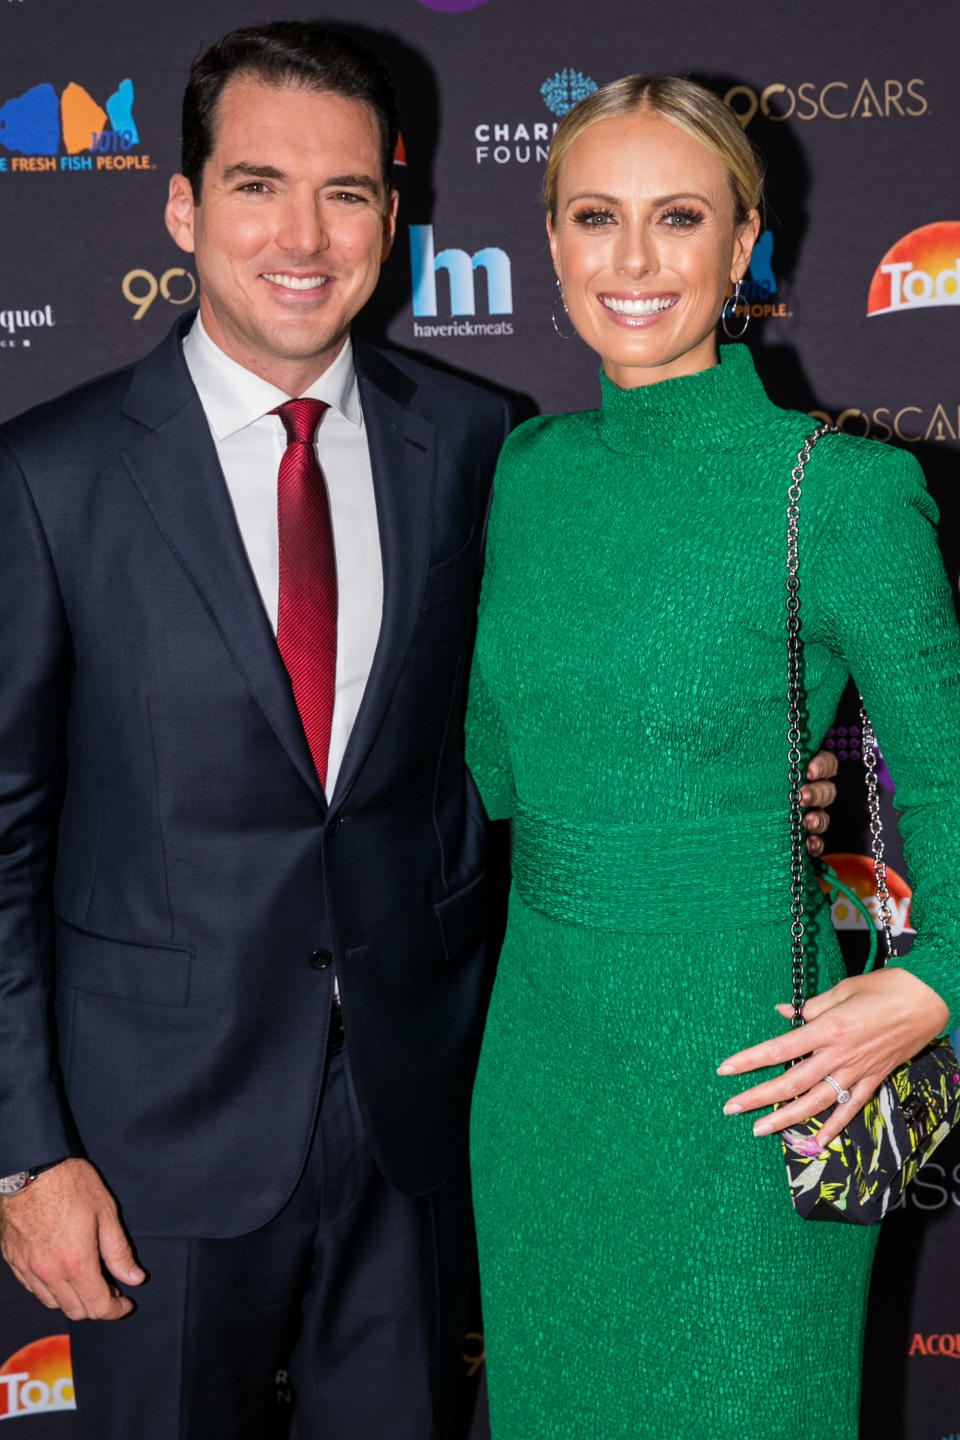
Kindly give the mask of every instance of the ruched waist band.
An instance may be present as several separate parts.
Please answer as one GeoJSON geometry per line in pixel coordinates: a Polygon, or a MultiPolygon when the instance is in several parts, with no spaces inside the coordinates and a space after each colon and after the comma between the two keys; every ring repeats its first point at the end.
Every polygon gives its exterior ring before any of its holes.
{"type": "Polygon", "coordinates": [[[789,818],[786,810],[675,822],[625,825],[570,821],[537,813],[520,806],[514,821],[513,874],[515,886],[525,904],[551,917],[590,928],[635,931],[691,931],[775,925],[789,919],[789,818]]]}

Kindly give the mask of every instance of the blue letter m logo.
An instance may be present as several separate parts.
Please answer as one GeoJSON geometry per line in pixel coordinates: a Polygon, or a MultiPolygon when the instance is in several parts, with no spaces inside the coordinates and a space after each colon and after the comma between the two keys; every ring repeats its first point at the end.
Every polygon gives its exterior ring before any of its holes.
{"type": "Polygon", "coordinates": [[[449,277],[451,315],[476,315],[476,305],[474,272],[481,268],[486,272],[488,307],[491,314],[512,314],[512,276],[510,259],[505,251],[497,247],[485,247],[471,256],[461,249],[446,249],[435,255],[432,225],[420,226],[410,226],[410,244],[413,287],[413,314],[417,317],[438,315],[436,276],[438,269],[446,269],[449,277]]]}

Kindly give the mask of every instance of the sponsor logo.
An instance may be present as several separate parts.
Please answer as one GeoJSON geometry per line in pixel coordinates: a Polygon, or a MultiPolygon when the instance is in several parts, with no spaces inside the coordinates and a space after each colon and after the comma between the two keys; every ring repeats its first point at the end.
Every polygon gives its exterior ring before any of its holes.
{"type": "Polygon", "coordinates": [[[276,1402],[278,1406],[289,1406],[293,1405],[294,1393],[288,1371],[280,1369],[275,1373],[276,1402]]]}
{"type": "MultiPolygon", "coordinates": [[[[874,924],[879,929],[878,913],[879,907],[873,858],[858,854],[840,852],[823,856],[824,863],[832,868],[840,880],[857,895],[873,918],[874,924]]],[[[892,935],[915,934],[909,923],[912,895],[909,884],[887,863],[886,872],[890,903],[892,935]]],[[[842,892],[831,908],[833,923],[837,930],[854,930],[865,931],[867,923],[862,913],[842,892]]],[[[822,877],[820,885],[825,894],[829,891],[829,882],[822,877]]]]}
{"type": "Polygon", "coordinates": [[[960,305],[960,221],[940,221],[913,230],[896,242],[884,255],[874,274],[868,295],[867,314],[873,316],[941,306],[960,305]]]}
{"type": "Polygon", "coordinates": [[[948,401],[924,406],[909,404],[894,406],[879,406],[871,410],[849,407],[833,416],[819,409],[810,412],[812,419],[834,422],[842,432],[884,441],[896,441],[909,444],[934,441],[956,441],[960,436],[960,401],[948,401]]]}
{"type": "Polygon", "coordinates": [[[21,1348],[0,1367],[0,1421],[55,1411],[75,1410],[76,1406],[68,1335],[63,1334],[43,1338],[21,1348]]]}
{"type": "Polygon", "coordinates": [[[842,763],[850,760],[861,761],[862,757],[860,737],[861,733],[859,725],[849,726],[831,726],[826,735],[823,744],[823,748],[836,754],[838,761],[842,763]]]}
{"type": "Polygon", "coordinates": [[[121,286],[124,298],[136,308],[133,319],[140,321],[158,297],[175,306],[187,304],[194,298],[197,289],[196,280],[192,273],[180,267],[171,267],[158,277],[151,271],[139,268],[131,270],[124,275],[121,286]]]}
{"type": "Polygon", "coordinates": [[[486,1354],[485,1349],[485,1338],[482,1332],[467,1332],[465,1339],[466,1348],[462,1357],[467,1369],[467,1377],[472,1378],[485,1363],[486,1354]]]}
{"type": "Polygon", "coordinates": [[[482,272],[485,278],[487,308],[489,315],[509,315],[513,314],[512,269],[510,258],[504,250],[497,246],[484,247],[471,255],[463,249],[449,248],[436,252],[433,225],[411,225],[409,229],[413,296],[414,334],[421,338],[445,336],[511,335],[514,327],[510,321],[475,323],[465,319],[443,324],[422,325],[416,322],[425,317],[437,317],[439,313],[438,275],[444,271],[448,280],[449,312],[454,317],[476,316],[477,307],[477,275],[482,272]]]}
{"type": "Polygon", "coordinates": [[[723,100],[731,108],[744,130],[758,115],[772,122],[782,122],[793,119],[801,121],[871,119],[918,118],[928,113],[929,107],[924,91],[925,80],[917,78],[907,80],[891,79],[873,80],[866,78],[861,81],[834,80],[825,83],[806,81],[793,86],[778,82],[771,83],[759,91],[745,85],[735,85],[726,92],[723,100]]]}
{"type": "Polygon", "coordinates": [[[6,349],[23,348],[32,348],[34,331],[53,328],[56,324],[51,304],[40,307],[9,309],[0,309],[0,348],[6,349]]]}
{"type": "Polygon", "coordinates": [[[540,92],[548,109],[555,115],[562,118],[578,103],[597,90],[598,86],[594,80],[580,72],[569,68],[565,68],[541,85],[540,92]]]}
{"type": "Polygon", "coordinates": [[[61,171],[80,172],[98,170],[122,171],[155,169],[148,155],[133,153],[141,143],[133,112],[135,96],[133,81],[126,77],[102,105],[80,84],[72,80],[59,96],[51,83],[43,82],[0,105],[0,148],[10,153],[0,153],[0,172],[48,173],[61,171]]]}
{"type": "Polygon", "coordinates": [[[897,1209],[915,1210],[924,1213],[934,1213],[952,1206],[960,1209],[960,1164],[954,1165],[949,1172],[939,1162],[929,1161],[919,1170],[915,1178],[899,1198],[890,1205],[890,1211],[897,1209]]]}
{"type": "MultiPolygon", "coordinates": [[[[861,730],[859,725],[843,726],[830,726],[823,743],[823,748],[835,753],[839,762],[855,761],[862,763],[861,730]]],[[[891,793],[895,793],[895,787],[892,777],[879,749],[874,747],[877,779],[880,785],[891,793]]]]}
{"type": "MultiPolygon", "coordinates": [[[[480,122],[474,127],[475,161],[479,165],[491,162],[498,165],[514,163],[546,163],[550,140],[558,125],[559,118],[552,121],[527,119],[480,122]]],[[[540,95],[548,111],[556,117],[562,117],[577,103],[598,88],[596,82],[578,70],[565,68],[541,84],[540,95]]]]}
{"type": "Polygon", "coordinates": [[[487,0],[417,0],[418,3],[431,10],[446,13],[460,13],[478,8],[487,2],[487,0]]]}
{"type": "MultiPolygon", "coordinates": [[[[772,260],[775,240],[771,230],[763,230],[758,238],[753,250],[747,276],[741,283],[741,301],[733,308],[732,315],[739,320],[746,316],[752,319],[779,319],[792,318],[793,313],[781,292],[781,287],[775,275],[772,260]]],[[[728,298],[732,293],[732,288],[728,286],[728,298]]]]}
{"type": "MultiPolygon", "coordinates": [[[[916,1355],[927,1356],[939,1356],[960,1359],[960,1334],[940,1333],[935,1333],[925,1336],[917,1332],[913,1337],[908,1353],[911,1358],[916,1355]]],[[[954,1440],[954,1437],[946,1437],[946,1440],[954,1440]]]]}

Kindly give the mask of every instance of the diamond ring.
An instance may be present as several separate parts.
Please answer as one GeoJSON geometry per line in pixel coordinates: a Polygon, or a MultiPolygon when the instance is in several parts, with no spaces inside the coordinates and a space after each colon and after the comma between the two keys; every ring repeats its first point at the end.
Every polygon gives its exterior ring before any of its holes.
{"type": "Polygon", "coordinates": [[[838,1104],[843,1104],[847,1102],[851,1099],[851,1091],[843,1087],[830,1073],[823,1077],[825,1082],[829,1084],[835,1092],[838,1104]]]}

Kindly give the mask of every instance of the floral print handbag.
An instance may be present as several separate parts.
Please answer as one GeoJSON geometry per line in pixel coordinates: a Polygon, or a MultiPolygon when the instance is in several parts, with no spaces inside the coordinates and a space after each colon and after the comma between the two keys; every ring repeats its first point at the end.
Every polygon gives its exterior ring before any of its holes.
{"type": "MultiPolygon", "coordinates": [[[[960,1118],[960,1063],[951,1038],[943,1036],[891,1074],[864,1107],[824,1150],[817,1136],[835,1107],[781,1133],[791,1198],[801,1218],[861,1224],[877,1224],[960,1118]]],[[[805,465],[816,442],[835,426],[821,425],[804,440],[788,490],[787,603],[789,740],[789,775],[791,794],[791,869],[792,963],[794,1026],[801,1026],[805,987],[803,936],[803,816],[800,798],[801,783],[802,648],[800,644],[798,566],[799,508],[805,465]]],[[[876,772],[875,736],[865,709],[861,708],[862,737],[879,912],[887,958],[897,956],[893,945],[876,772]]]]}

